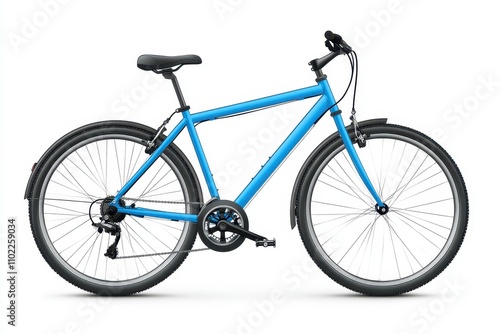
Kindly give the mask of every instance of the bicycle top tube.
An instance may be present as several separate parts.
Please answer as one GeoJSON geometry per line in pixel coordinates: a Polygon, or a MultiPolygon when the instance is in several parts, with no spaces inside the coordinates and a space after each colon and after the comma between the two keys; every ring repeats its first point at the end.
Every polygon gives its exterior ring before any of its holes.
{"type": "Polygon", "coordinates": [[[193,123],[197,123],[216,119],[227,116],[236,115],[245,112],[274,106],[285,103],[302,100],[318,96],[324,94],[324,88],[319,84],[316,85],[270,96],[252,100],[227,106],[199,112],[190,114],[193,122],[193,123]]]}

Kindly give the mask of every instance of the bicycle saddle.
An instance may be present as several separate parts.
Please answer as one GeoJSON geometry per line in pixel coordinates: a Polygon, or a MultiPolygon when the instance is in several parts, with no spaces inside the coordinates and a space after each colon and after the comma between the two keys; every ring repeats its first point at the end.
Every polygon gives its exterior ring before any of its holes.
{"type": "Polygon", "coordinates": [[[203,62],[200,57],[196,55],[167,56],[155,55],[146,54],[139,57],[137,61],[137,65],[140,69],[148,71],[148,70],[159,71],[169,69],[175,66],[181,65],[192,64],[199,64],[203,62]]]}

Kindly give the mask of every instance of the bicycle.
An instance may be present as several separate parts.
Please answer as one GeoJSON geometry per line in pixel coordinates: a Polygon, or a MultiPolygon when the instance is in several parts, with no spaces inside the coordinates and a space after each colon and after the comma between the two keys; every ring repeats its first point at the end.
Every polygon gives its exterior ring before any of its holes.
{"type": "Polygon", "coordinates": [[[347,288],[368,295],[396,295],[416,289],[436,277],[452,260],[462,244],[468,220],[468,198],[464,181],[455,163],[445,150],[432,139],[413,129],[388,123],[385,117],[357,122],[354,107],[357,79],[357,55],[339,35],[327,31],[325,35],[328,54],[309,63],[316,76],[316,85],[215,109],[194,113],[186,103],[175,74],[184,65],[202,63],[197,55],[171,56],[141,55],[137,63],[140,69],[160,74],[172,82],[180,105],[156,130],[145,125],[126,121],[107,121],[88,124],[70,132],[53,144],[34,165],[26,190],[32,231],[39,250],[49,265],[64,279],[82,289],[99,295],[128,295],[145,290],[164,280],[180,266],[190,252],[208,249],[223,252],[236,250],[246,239],[254,240],[257,247],[276,247],[276,241],[250,231],[248,218],[244,209],[315,123],[329,110],[337,129],[310,154],[298,174],[292,191],[290,206],[291,228],[298,227],[301,238],[310,256],[326,275],[347,288]],[[221,199],[195,127],[201,123],[261,110],[273,106],[319,96],[317,101],[234,201],[221,199]],[[351,65],[350,82],[342,98],[336,101],[322,69],[339,54],[347,56],[351,65]],[[200,181],[191,163],[173,141],[186,127],[211,198],[204,200],[200,181]],[[338,105],[351,86],[354,76],[354,85],[351,124],[345,127],[338,105]],[[172,117],[179,112],[183,117],[166,136],[166,127],[172,117]],[[207,248],[192,250],[197,234],[207,248]]]}

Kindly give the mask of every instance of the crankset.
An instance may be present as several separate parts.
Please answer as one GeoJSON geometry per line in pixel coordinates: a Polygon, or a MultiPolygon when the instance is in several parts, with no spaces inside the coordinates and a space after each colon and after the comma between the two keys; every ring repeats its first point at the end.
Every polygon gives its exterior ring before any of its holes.
{"type": "Polygon", "coordinates": [[[215,200],[206,205],[201,211],[198,216],[198,233],[201,239],[206,246],[213,250],[221,252],[226,252],[231,251],[237,248],[244,242],[245,238],[255,241],[257,247],[261,246],[266,247],[271,246],[276,247],[276,239],[270,240],[249,230],[248,218],[243,208],[237,204],[233,202],[225,200],[215,200]]]}

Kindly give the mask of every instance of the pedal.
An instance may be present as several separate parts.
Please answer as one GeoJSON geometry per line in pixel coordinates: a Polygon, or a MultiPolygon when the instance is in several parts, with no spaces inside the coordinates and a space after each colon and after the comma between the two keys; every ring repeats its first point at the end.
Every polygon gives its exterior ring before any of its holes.
{"type": "Polygon", "coordinates": [[[267,247],[271,246],[276,247],[276,240],[274,238],[271,240],[266,239],[260,240],[256,240],[256,247],[267,247]]]}

